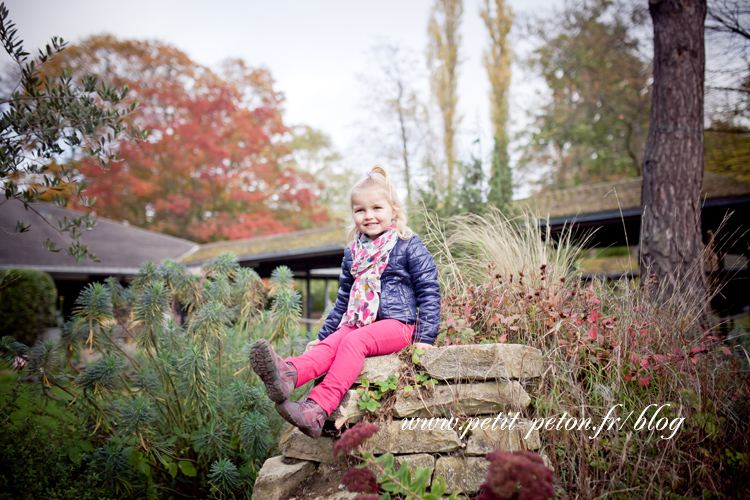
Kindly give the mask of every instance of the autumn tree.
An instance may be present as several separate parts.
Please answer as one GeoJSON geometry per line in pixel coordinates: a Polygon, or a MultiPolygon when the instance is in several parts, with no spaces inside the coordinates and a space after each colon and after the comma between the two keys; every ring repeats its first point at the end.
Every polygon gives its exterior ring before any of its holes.
{"type": "Polygon", "coordinates": [[[87,184],[89,192],[103,201],[98,208],[97,214],[150,229],[202,242],[249,237],[304,228],[327,220],[327,214],[317,201],[319,185],[312,175],[300,172],[284,161],[289,155],[288,130],[282,119],[283,95],[274,89],[274,82],[268,70],[247,67],[241,60],[226,61],[216,72],[199,65],[178,49],[160,42],[119,40],[111,36],[96,36],[85,40],[51,60],[56,75],[66,71],[78,78],[85,72],[94,72],[119,85],[129,85],[131,96],[141,103],[140,111],[131,122],[151,132],[150,141],[139,144],[124,142],[119,147],[122,160],[103,175],[94,162],[83,159],[76,168],[87,184]]]}
{"type": "Polygon", "coordinates": [[[484,55],[484,62],[491,86],[490,98],[494,143],[491,174],[489,179],[490,189],[487,200],[502,210],[507,210],[512,197],[512,177],[508,155],[509,137],[507,129],[508,121],[508,90],[511,78],[511,60],[512,56],[508,36],[512,23],[513,17],[511,8],[505,4],[505,0],[485,0],[484,6],[480,10],[480,14],[490,35],[490,44],[484,55]]]}
{"type": "Polygon", "coordinates": [[[462,39],[459,31],[463,9],[462,0],[435,0],[428,26],[429,43],[428,48],[428,65],[430,72],[430,80],[432,92],[436,99],[442,118],[442,135],[446,169],[446,186],[449,200],[453,189],[454,173],[454,167],[456,162],[455,145],[455,136],[460,120],[456,110],[458,100],[457,85],[458,81],[459,47],[462,39]]]}
{"type": "Polygon", "coordinates": [[[553,189],[638,176],[648,129],[648,113],[650,102],[650,57],[643,53],[644,42],[636,33],[647,21],[646,13],[623,2],[609,0],[594,0],[590,2],[577,1],[566,4],[566,8],[532,24],[531,33],[540,42],[528,61],[531,67],[540,72],[550,92],[550,98],[535,115],[532,129],[526,136],[519,168],[527,171],[545,169],[540,185],[553,189]]]}
{"type": "Polygon", "coordinates": [[[705,55],[703,26],[706,15],[706,0],[651,0],[649,5],[654,31],[654,81],[649,133],[643,164],[641,251],[640,273],[644,278],[653,272],[667,297],[677,290],[685,290],[692,294],[696,305],[705,304],[706,282],[702,257],[701,216],[701,187],[704,167],[703,120],[705,55]]]}
{"type": "MultiPolygon", "coordinates": [[[[11,200],[21,201],[37,223],[52,224],[32,205],[39,201],[63,201],[68,196],[87,209],[85,215],[59,221],[53,228],[70,239],[66,251],[78,263],[88,258],[96,258],[80,240],[82,232],[95,226],[96,220],[90,210],[93,201],[85,191],[74,169],[66,162],[66,158],[86,158],[100,172],[105,172],[118,155],[116,143],[121,137],[144,138],[144,134],[135,128],[128,129],[123,120],[136,108],[136,102],[126,100],[127,88],[119,88],[91,73],[81,73],[75,83],[67,73],[43,76],[53,57],[60,57],[67,44],[56,36],[33,58],[27,53],[4,4],[0,4],[0,41],[13,62],[6,69],[0,92],[0,181],[5,197],[0,206],[11,200]]],[[[18,233],[28,231],[31,223],[20,220],[13,229],[18,233]]],[[[42,244],[51,251],[61,251],[54,242],[48,239],[42,244]]]]}

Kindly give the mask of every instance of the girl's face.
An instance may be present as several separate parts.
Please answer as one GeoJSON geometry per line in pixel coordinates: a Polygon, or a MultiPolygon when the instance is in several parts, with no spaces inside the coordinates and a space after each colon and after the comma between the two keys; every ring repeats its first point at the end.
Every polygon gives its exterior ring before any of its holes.
{"type": "Polygon", "coordinates": [[[354,222],[357,228],[360,232],[369,236],[375,238],[385,232],[390,226],[394,217],[394,211],[392,207],[381,190],[375,189],[368,189],[354,194],[351,199],[354,222]]]}

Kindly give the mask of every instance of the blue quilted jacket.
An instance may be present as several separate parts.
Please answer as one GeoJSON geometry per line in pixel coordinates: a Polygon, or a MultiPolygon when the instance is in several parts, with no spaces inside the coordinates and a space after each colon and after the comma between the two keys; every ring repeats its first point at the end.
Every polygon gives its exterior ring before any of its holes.
{"type": "MultiPolygon", "coordinates": [[[[409,240],[399,239],[390,254],[388,264],[381,277],[381,287],[380,306],[377,319],[395,319],[407,324],[416,324],[413,341],[433,344],[437,336],[440,319],[440,288],[437,279],[437,269],[433,258],[417,235],[413,235],[409,240]]],[[[340,278],[340,286],[335,304],[319,333],[318,337],[321,341],[336,330],[347,308],[351,289],[354,281],[351,271],[353,261],[350,246],[346,247],[340,278]]]]}

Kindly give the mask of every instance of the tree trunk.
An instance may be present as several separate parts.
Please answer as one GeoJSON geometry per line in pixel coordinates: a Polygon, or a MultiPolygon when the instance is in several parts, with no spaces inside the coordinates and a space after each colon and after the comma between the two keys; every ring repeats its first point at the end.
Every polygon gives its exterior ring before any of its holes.
{"type": "Polygon", "coordinates": [[[701,218],[701,203],[700,194],[704,165],[703,131],[704,71],[705,58],[703,25],[706,14],[706,0],[650,0],[649,8],[654,28],[654,77],[649,135],[645,150],[643,164],[641,255],[640,269],[642,282],[648,283],[652,274],[664,298],[680,291],[689,295],[693,306],[705,309],[707,286],[702,257],[701,218]]]}

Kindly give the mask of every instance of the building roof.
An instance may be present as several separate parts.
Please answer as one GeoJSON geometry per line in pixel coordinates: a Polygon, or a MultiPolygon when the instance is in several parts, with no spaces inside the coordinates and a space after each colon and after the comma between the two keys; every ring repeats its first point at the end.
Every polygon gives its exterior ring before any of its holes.
{"type": "Polygon", "coordinates": [[[223,253],[229,251],[233,253],[241,260],[264,260],[265,256],[276,255],[280,256],[295,255],[301,252],[313,253],[317,250],[324,251],[331,249],[340,251],[342,255],[346,244],[346,228],[342,226],[329,226],[331,227],[317,228],[304,230],[262,237],[205,244],[196,252],[183,259],[184,263],[204,262],[214,258],[223,253]]]}
{"type": "Polygon", "coordinates": [[[39,269],[53,274],[100,275],[134,275],[142,264],[149,260],[160,262],[168,259],[179,260],[198,250],[199,245],[190,241],[100,218],[92,230],[83,232],[81,243],[89,246],[92,253],[97,254],[98,263],[88,259],[78,264],[65,251],[69,241],[55,230],[58,219],[78,217],[83,213],[44,203],[32,204],[33,209],[49,219],[49,225],[30,210],[26,210],[22,202],[12,199],[0,205],[0,268],[22,267],[39,269]],[[56,243],[58,248],[62,248],[61,252],[51,252],[41,245],[47,237],[56,243]],[[23,233],[14,233],[15,223],[21,220],[31,225],[30,230],[23,233]]]}
{"type": "MultiPolygon", "coordinates": [[[[642,176],[634,178],[583,186],[537,194],[527,199],[519,200],[514,203],[520,206],[527,206],[543,217],[555,218],[568,215],[585,214],[614,211],[618,212],[641,207],[642,176]]],[[[750,183],[705,171],[701,191],[702,197],[709,199],[726,198],[750,194],[750,183]]]]}
{"type": "MultiPolygon", "coordinates": [[[[133,275],[146,260],[158,262],[168,259],[179,260],[189,265],[200,265],[227,251],[234,253],[243,265],[253,267],[265,277],[278,265],[287,265],[296,271],[308,272],[312,269],[330,269],[329,274],[335,277],[346,243],[346,229],[343,225],[310,229],[263,237],[198,245],[193,242],[100,218],[94,230],[83,233],[82,241],[98,256],[100,263],[89,260],[77,265],[64,251],[53,253],[43,248],[41,241],[49,237],[62,248],[68,247],[64,239],[53,229],[58,219],[75,217],[81,213],[47,204],[33,204],[34,209],[51,219],[52,227],[31,212],[27,212],[20,201],[10,200],[0,206],[0,268],[17,267],[30,267],[57,274],[133,275]],[[27,233],[13,234],[13,228],[19,219],[32,224],[27,233]]],[[[581,228],[597,228],[597,244],[622,244],[624,229],[625,241],[637,242],[640,225],[640,202],[642,177],[542,193],[514,203],[521,206],[528,206],[544,217],[550,217],[545,223],[554,228],[572,223],[581,228]]],[[[708,208],[717,212],[719,222],[728,202],[741,211],[736,219],[743,219],[750,199],[750,183],[711,173],[705,173],[702,188],[704,202],[704,227],[708,208]]]]}

